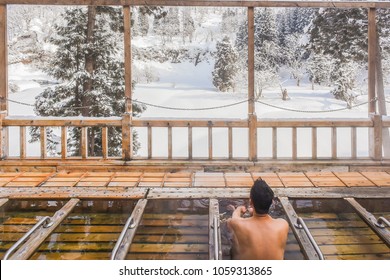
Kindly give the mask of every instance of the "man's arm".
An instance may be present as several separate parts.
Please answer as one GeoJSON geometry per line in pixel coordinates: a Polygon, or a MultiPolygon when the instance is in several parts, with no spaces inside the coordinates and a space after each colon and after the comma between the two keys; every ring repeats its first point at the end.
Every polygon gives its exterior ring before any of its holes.
{"type": "Polygon", "coordinates": [[[244,206],[239,206],[233,211],[232,215],[232,219],[237,219],[242,218],[242,216],[246,211],[246,207],[244,206]]]}

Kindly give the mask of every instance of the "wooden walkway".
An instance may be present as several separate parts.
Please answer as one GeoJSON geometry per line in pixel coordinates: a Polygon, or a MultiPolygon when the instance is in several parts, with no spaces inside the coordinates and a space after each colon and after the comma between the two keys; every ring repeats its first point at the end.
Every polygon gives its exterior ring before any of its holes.
{"type": "Polygon", "coordinates": [[[241,187],[246,188],[250,187],[257,178],[263,179],[273,188],[296,188],[349,187],[390,187],[390,172],[283,172],[279,173],[239,172],[232,173],[218,172],[181,172],[177,173],[161,172],[87,172],[53,173],[22,172],[18,173],[0,173],[0,187],[6,188],[17,187],[104,187],[108,188],[115,187],[134,188],[132,187],[167,188],[200,188],[205,187],[209,188],[230,187],[237,188],[241,187]]]}
{"type": "Polygon", "coordinates": [[[379,216],[389,216],[388,205],[378,212],[362,208],[355,199],[376,199],[374,205],[387,205],[390,198],[390,172],[277,172],[273,173],[251,172],[71,172],[40,173],[36,172],[0,173],[0,207],[8,205],[0,227],[0,257],[38,221],[37,217],[50,216],[55,225],[50,228],[41,228],[13,254],[12,259],[109,259],[127,219],[133,221],[135,227],[128,227],[116,259],[215,259],[214,247],[215,241],[213,233],[217,227],[220,235],[221,229],[213,224],[216,216],[218,221],[226,211],[225,199],[247,199],[254,180],[261,177],[272,187],[280,203],[279,215],[289,221],[290,232],[285,255],[285,259],[318,259],[318,255],[307,234],[296,226],[298,217],[303,218],[326,259],[390,259],[390,230],[374,226],[379,216]],[[331,207],[325,211],[314,208],[307,213],[305,201],[325,200],[350,205],[347,212],[331,207]],[[204,198],[208,201],[202,211],[188,212],[188,205],[183,208],[176,203],[204,198]],[[57,201],[54,208],[43,201],[57,201]]]}

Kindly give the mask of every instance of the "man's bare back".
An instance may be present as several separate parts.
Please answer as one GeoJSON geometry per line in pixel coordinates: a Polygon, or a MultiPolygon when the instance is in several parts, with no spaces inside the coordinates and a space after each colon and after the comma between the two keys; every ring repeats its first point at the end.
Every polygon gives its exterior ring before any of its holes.
{"type": "Polygon", "coordinates": [[[289,228],[288,223],[283,219],[274,219],[267,214],[261,214],[261,215],[251,212],[252,217],[244,218],[241,216],[246,212],[246,208],[243,206],[239,206],[233,213],[232,218],[228,220],[228,226],[233,234],[232,258],[235,259],[255,260],[253,259],[274,260],[282,260],[284,256],[284,252],[289,228]]]}

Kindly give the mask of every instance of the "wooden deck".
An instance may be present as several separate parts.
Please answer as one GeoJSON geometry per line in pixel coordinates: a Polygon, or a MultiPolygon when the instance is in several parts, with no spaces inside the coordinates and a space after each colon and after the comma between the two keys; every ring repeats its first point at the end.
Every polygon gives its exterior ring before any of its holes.
{"type": "MultiPolygon", "coordinates": [[[[388,217],[390,210],[387,206],[380,212],[369,213],[352,207],[357,204],[356,199],[381,201],[379,205],[387,205],[390,198],[390,172],[379,171],[355,172],[160,172],[135,171],[127,172],[0,172],[0,205],[5,211],[0,224],[0,257],[38,221],[38,217],[50,216],[55,223],[54,227],[40,229],[13,255],[12,259],[109,259],[127,220],[132,219],[133,215],[138,215],[134,229],[127,229],[120,254],[122,259],[213,259],[213,215],[221,218],[226,212],[226,201],[247,199],[254,180],[261,177],[272,187],[280,202],[278,217],[286,218],[290,224],[290,231],[285,255],[286,259],[318,258],[306,235],[294,226],[298,216],[304,219],[314,239],[326,259],[390,259],[390,230],[375,228],[373,224],[379,216],[388,217]],[[335,201],[349,207],[347,212],[337,212],[336,207],[326,211],[315,209],[309,212],[296,201],[313,201],[317,199],[335,201]],[[192,205],[178,206],[181,201],[207,201],[199,214],[192,205]],[[45,201],[57,201],[56,207],[52,208],[45,201]],[[137,212],[140,201],[144,201],[143,208],[137,212]],[[32,209],[29,205],[32,201],[39,201],[32,209]]],[[[222,249],[219,254],[225,259],[230,257],[222,249]]],[[[224,231],[218,227],[218,232],[224,231]]]]}

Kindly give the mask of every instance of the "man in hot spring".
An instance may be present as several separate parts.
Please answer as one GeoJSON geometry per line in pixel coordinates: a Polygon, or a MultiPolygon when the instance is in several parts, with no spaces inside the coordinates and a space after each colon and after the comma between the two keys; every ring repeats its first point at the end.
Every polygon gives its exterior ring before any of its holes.
{"type": "Polygon", "coordinates": [[[248,208],[244,206],[238,206],[234,210],[231,218],[227,220],[227,224],[228,228],[232,234],[233,241],[231,254],[233,259],[254,260],[282,260],[284,256],[284,252],[286,244],[289,227],[288,223],[283,219],[274,219],[269,214],[269,210],[273,202],[274,194],[272,190],[265,181],[259,179],[254,182],[250,192],[250,205],[248,208]]]}

